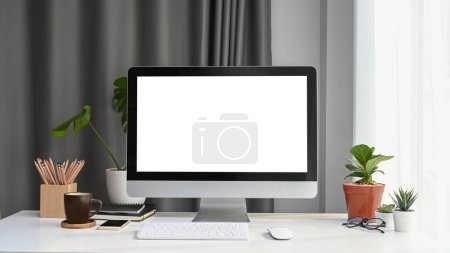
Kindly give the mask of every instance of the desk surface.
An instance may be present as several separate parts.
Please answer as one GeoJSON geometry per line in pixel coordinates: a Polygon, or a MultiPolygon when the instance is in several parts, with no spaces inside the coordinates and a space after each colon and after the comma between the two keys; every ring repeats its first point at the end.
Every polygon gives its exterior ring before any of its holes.
{"type": "MultiPolygon", "coordinates": [[[[61,229],[60,224],[61,219],[40,219],[38,211],[21,211],[0,221],[0,252],[9,251],[32,252],[149,252],[225,252],[229,253],[244,252],[270,252],[274,253],[289,252],[375,252],[436,252],[436,244],[431,240],[420,234],[410,234],[388,231],[384,234],[359,228],[348,229],[340,224],[347,218],[344,214],[249,214],[251,221],[249,226],[250,234],[250,241],[168,241],[136,240],[136,234],[142,223],[132,223],[121,231],[99,231],[95,228],[78,230],[61,229]],[[277,226],[290,227],[294,232],[294,238],[287,241],[275,241],[266,233],[269,226],[277,226]]],[[[194,217],[194,213],[159,213],[143,222],[151,222],[155,220],[188,221],[194,217]]],[[[103,222],[98,220],[97,225],[103,222]]],[[[440,252],[448,252],[446,249],[440,252]]]]}

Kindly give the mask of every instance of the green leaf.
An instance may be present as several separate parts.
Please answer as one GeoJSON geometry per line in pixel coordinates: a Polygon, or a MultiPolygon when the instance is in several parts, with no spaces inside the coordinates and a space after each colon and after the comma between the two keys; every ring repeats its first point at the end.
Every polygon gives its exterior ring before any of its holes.
{"type": "Polygon", "coordinates": [[[123,97],[119,99],[116,104],[117,104],[117,110],[119,111],[123,111],[121,112],[126,113],[127,111],[127,98],[125,97],[123,97]]]}
{"type": "Polygon", "coordinates": [[[349,177],[356,177],[363,178],[367,176],[362,172],[358,171],[357,171],[355,171],[351,173],[344,178],[345,179],[349,177]]]}
{"type": "Polygon", "coordinates": [[[374,148],[371,148],[364,144],[359,144],[361,145],[357,145],[351,148],[350,152],[360,164],[364,167],[366,166],[367,161],[369,161],[372,157],[372,153],[373,155],[374,148]]]}
{"type": "Polygon", "coordinates": [[[372,176],[369,174],[365,173],[365,176],[361,178],[358,182],[362,182],[361,183],[373,185],[377,183],[375,181],[374,183],[372,176]]]}
{"type": "Polygon", "coordinates": [[[74,116],[57,127],[51,131],[52,137],[57,138],[66,136],[68,127],[73,123],[74,127],[73,128],[73,133],[75,134],[87,126],[91,126],[90,127],[96,137],[100,142],[108,153],[114,162],[117,168],[121,167],[119,162],[113,153],[111,149],[106,143],[99,133],[95,128],[90,122],[91,108],[90,106],[86,105],[81,112],[74,116]]]}
{"type": "Polygon", "coordinates": [[[414,189],[408,190],[404,190],[401,186],[398,191],[394,191],[394,198],[393,196],[389,194],[391,198],[399,209],[403,211],[408,211],[416,200],[418,196],[414,189]]]}
{"type": "Polygon", "coordinates": [[[356,160],[348,159],[344,159],[347,160],[349,163],[350,161],[350,164],[355,166],[361,170],[365,170],[364,169],[356,160]]]}
{"type": "Polygon", "coordinates": [[[91,108],[90,106],[85,106],[83,109],[82,113],[81,111],[76,117],[75,115],[74,124],[73,133],[76,134],[83,128],[87,126],[89,122],[90,118],[91,108]]]}
{"type": "Polygon", "coordinates": [[[377,165],[381,162],[392,159],[393,157],[394,156],[389,156],[379,155],[367,161],[366,165],[366,169],[369,173],[370,172],[374,171],[377,167],[377,165]]]}
{"type": "Polygon", "coordinates": [[[90,117],[91,107],[87,105],[83,107],[83,111],[72,117],[61,124],[52,130],[51,131],[51,137],[55,139],[65,137],[67,134],[67,130],[73,122],[74,126],[73,129],[73,133],[75,134],[81,130],[83,128],[89,123],[90,117]]]}
{"type": "Polygon", "coordinates": [[[345,167],[351,171],[359,171],[360,169],[356,166],[355,166],[352,164],[346,164],[345,167]]]}
{"type": "Polygon", "coordinates": [[[114,86],[115,86],[121,89],[127,89],[127,77],[121,77],[117,78],[114,82],[114,86]]]}
{"type": "Polygon", "coordinates": [[[51,137],[55,139],[60,138],[62,138],[66,136],[67,134],[67,130],[70,125],[72,122],[74,117],[73,117],[68,120],[62,123],[58,126],[55,128],[51,130],[51,137]]]}
{"type": "Polygon", "coordinates": [[[114,82],[115,89],[114,87],[113,106],[114,110],[120,113],[121,115],[121,122],[122,128],[125,134],[127,133],[127,123],[128,119],[127,102],[127,77],[118,77],[114,82]]]}
{"type": "Polygon", "coordinates": [[[395,208],[395,204],[382,204],[381,206],[377,208],[377,211],[383,213],[392,213],[394,208],[395,208]]]}

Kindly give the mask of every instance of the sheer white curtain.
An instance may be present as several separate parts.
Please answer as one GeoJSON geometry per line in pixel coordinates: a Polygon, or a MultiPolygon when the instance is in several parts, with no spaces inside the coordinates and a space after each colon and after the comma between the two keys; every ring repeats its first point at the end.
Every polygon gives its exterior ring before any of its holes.
{"type": "Polygon", "coordinates": [[[374,1],[358,0],[355,7],[355,43],[356,47],[355,58],[355,92],[354,115],[355,143],[366,143],[375,147],[379,153],[396,156],[394,160],[386,162],[384,166],[386,175],[378,175],[377,180],[386,184],[386,190],[383,201],[392,203],[388,194],[400,186],[415,188],[419,193],[418,201],[413,207],[417,212],[419,229],[443,242],[450,237],[450,79],[450,0],[378,0],[374,1]]]}

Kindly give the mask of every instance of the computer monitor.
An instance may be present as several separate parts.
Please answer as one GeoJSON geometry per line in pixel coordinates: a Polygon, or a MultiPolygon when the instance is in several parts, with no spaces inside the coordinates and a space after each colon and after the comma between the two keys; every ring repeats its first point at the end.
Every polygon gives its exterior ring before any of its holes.
{"type": "Polygon", "coordinates": [[[183,198],[201,198],[200,211],[195,221],[248,221],[245,206],[245,198],[314,198],[317,193],[317,104],[316,70],[312,67],[131,67],[128,73],[127,191],[130,196],[183,198]]]}

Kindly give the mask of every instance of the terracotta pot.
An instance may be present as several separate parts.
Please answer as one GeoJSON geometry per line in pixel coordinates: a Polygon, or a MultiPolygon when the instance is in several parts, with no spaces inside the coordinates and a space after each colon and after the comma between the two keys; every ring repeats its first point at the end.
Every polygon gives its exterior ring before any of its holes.
{"type": "Polygon", "coordinates": [[[364,218],[374,218],[376,209],[380,206],[382,200],[382,196],[385,188],[384,184],[370,185],[362,185],[350,183],[344,183],[343,186],[344,191],[346,200],[348,217],[349,218],[360,216],[364,218]]]}

